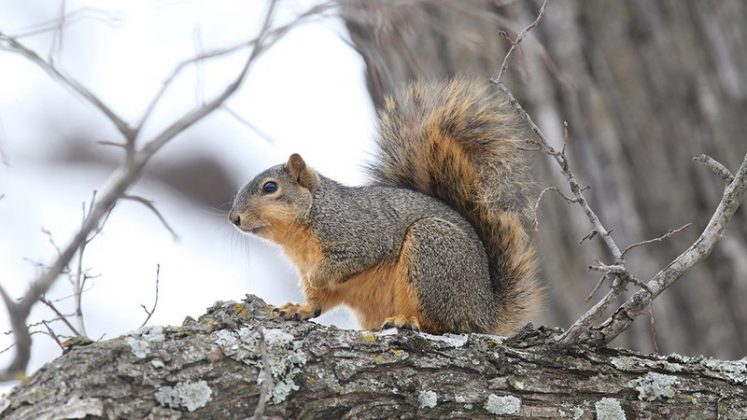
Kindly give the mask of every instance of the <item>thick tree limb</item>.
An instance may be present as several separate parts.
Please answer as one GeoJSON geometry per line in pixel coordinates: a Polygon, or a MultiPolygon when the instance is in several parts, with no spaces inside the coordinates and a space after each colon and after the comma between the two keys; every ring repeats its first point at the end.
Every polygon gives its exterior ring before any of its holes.
{"type": "Polygon", "coordinates": [[[198,320],[188,320],[180,327],[148,327],[118,338],[74,348],[33,375],[0,402],[0,417],[10,420],[50,416],[126,418],[249,418],[255,411],[266,381],[259,377],[271,371],[272,386],[264,417],[301,418],[492,418],[497,416],[557,418],[743,418],[747,413],[747,367],[743,361],[725,362],[702,358],[646,356],[623,350],[577,348],[561,353],[544,345],[551,331],[529,329],[507,341],[500,337],[476,334],[439,336],[392,330],[380,332],[341,330],[308,322],[280,321],[263,301],[250,296],[243,303],[218,303],[198,320]],[[261,348],[263,328],[267,351],[264,363],[261,348]]]}

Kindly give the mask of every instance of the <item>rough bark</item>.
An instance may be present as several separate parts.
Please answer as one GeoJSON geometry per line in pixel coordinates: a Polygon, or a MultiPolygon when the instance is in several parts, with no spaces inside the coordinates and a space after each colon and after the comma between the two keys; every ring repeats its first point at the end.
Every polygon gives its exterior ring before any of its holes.
{"type": "MultiPolygon", "coordinates": [[[[747,6],[741,1],[588,0],[550,2],[542,19],[517,50],[503,79],[558,149],[563,141],[563,120],[569,123],[568,153],[572,169],[581,183],[590,187],[586,195],[605,226],[621,246],[653,238],[692,221],[693,227],[667,240],[626,254],[627,266],[640,278],[650,278],[696,239],[719,201],[722,185],[703,165],[690,163],[693,156],[706,153],[730,168],[737,168],[747,149],[744,134],[747,130],[746,48],[747,42],[747,6]]],[[[504,30],[512,40],[536,16],[541,0],[481,0],[449,2],[430,0],[371,1],[341,0],[350,38],[366,65],[366,78],[374,104],[380,105],[383,97],[413,79],[443,79],[458,73],[486,79],[497,74],[510,43],[500,33],[504,30]]],[[[660,350],[738,358],[747,353],[747,307],[741,298],[747,294],[747,212],[741,208],[709,259],[697,266],[653,303],[660,350]]],[[[578,243],[592,228],[581,211],[549,193],[541,203],[537,242],[548,301],[541,324],[567,327],[605,291],[587,303],[585,299],[600,276],[585,269],[597,259],[613,263],[599,238],[578,243]]],[[[653,349],[649,322],[636,322],[615,344],[646,351],[653,349]]],[[[567,184],[551,160],[535,154],[535,167],[541,186],[555,185],[565,189],[567,184]]]]}
{"type": "Polygon", "coordinates": [[[283,321],[274,317],[270,307],[258,298],[249,295],[244,302],[217,303],[197,320],[187,319],[181,327],[148,327],[124,336],[73,348],[29,377],[0,402],[0,417],[5,419],[116,418],[242,418],[252,416],[261,394],[263,373],[269,364],[272,380],[264,415],[288,418],[419,418],[442,417],[489,418],[494,416],[585,419],[662,418],[747,418],[747,360],[729,362],[673,355],[667,357],[639,354],[624,350],[579,348],[560,353],[542,344],[551,331],[526,329],[512,339],[479,334],[434,336],[408,331],[387,330],[380,332],[341,330],[312,323],[283,321]],[[267,352],[267,363],[262,360],[263,347],[267,352]]]}

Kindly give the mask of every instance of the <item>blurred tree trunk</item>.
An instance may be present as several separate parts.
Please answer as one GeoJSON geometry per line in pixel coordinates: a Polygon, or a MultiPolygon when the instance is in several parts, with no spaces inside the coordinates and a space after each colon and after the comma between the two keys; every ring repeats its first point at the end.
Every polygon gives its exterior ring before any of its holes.
{"type": "MultiPolygon", "coordinates": [[[[652,275],[693,242],[720,199],[721,181],[702,166],[691,162],[693,156],[704,152],[735,170],[747,150],[747,87],[744,83],[747,65],[747,3],[734,0],[712,1],[662,1],[634,0],[621,2],[587,1],[550,2],[545,15],[514,56],[504,80],[553,142],[563,142],[563,121],[569,122],[569,153],[576,175],[592,188],[587,195],[602,220],[621,246],[658,236],[691,221],[694,226],[664,242],[637,249],[627,255],[628,265],[641,278],[652,275]]],[[[541,1],[483,0],[441,2],[433,0],[374,1],[348,0],[341,9],[353,44],[365,61],[368,88],[377,107],[384,96],[413,79],[442,79],[458,73],[486,79],[497,74],[509,42],[500,34],[502,30],[512,38],[536,17],[541,1]]],[[[747,353],[747,304],[747,212],[742,207],[711,257],[684,277],[654,303],[657,345],[662,352],[703,353],[720,357],[740,357],[747,353]]],[[[543,278],[548,294],[547,308],[540,322],[565,328],[594,302],[583,302],[599,277],[585,268],[596,259],[609,259],[598,240],[579,242],[591,229],[581,210],[548,193],[540,208],[540,227],[537,237],[543,278]]],[[[649,320],[640,320],[613,344],[651,351],[654,337],[649,320]]],[[[532,157],[541,185],[567,186],[552,161],[536,154],[532,157]]]]}

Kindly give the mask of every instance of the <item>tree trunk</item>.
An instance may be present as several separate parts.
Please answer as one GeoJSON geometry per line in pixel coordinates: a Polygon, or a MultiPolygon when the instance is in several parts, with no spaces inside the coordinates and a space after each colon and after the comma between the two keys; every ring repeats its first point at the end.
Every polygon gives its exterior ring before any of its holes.
{"type": "Polygon", "coordinates": [[[252,415],[263,392],[262,378],[268,366],[272,376],[264,416],[291,418],[412,418],[449,417],[486,418],[494,416],[585,419],[662,418],[747,418],[747,363],[678,356],[646,356],[623,350],[580,348],[561,353],[542,344],[551,331],[526,329],[512,339],[477,334],[440,336],[393,330],[378,332],[343,330],[307,322],[281,321],[274,317],[268,304],[249,295],[244,302],[218,303],[197,321],[188,319],[181,327],[147,327],[120,338],[75,347],[28,378],[0,402],[0,415],[3,419],[124,418],[244,418],[252,415]]]}
{"type": "MultiPolygon", "coordinates": [[[[722,185],[704,166],[691,163],[692,156],[705,152],[734,170],[747,150],[747,84],[747,55],[747,4],[739,1],[549,1],[545,15],[516,51],[504,80],[557,147],[563,143],[563,120],[569,123],[568,154],[577,177],[592,189],[586,194],[608,230],[622,246],[661,235],[691,221],[694,226],[664,242],[632,251],[626,256],[627,264],[639,278],[648,278],[694,241],[719,201],[722,185]]],[[[504,31],[512,39],[536,17],[541,1],[482,0],[444,2],[428,0],[380,1],[348,0],[342,10],[352,42],[365,61],[368,87],[377,107],[386,95],[413,79],[442,79],[460,73],[487,80],[497,74],[509,43],[500,33],[504,31]]],[[[732,358],[747,354],[747,307],[742,300],[747,294],[747,211],[741,209],[709,260],[692,270],[653,304],[660,350],[732,358]]],[[[599,239],[578,242],[592,230],[580,209],[548,193],[541,203],[537,241],[548,301],[542,324],[566,327],[595,301],[584,301],[600,276],[585,269],[597,258],[611,263],[599,239]]],[[[643,319],[615,343],[647,352],[653,349],[650,323],[643,319]]],[[[534,152],[535,166],[541,186],[566,186],[553,161],[534,152]]]]}

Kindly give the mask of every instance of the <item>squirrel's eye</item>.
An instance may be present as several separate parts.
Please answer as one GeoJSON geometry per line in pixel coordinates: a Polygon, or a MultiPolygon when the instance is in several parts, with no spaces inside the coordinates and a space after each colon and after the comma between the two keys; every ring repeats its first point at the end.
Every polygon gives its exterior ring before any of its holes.
{"type": "Polygon", "coordinates": [[[278,187],[276,183],[272,181],[268,181],[264,183],[262,187],[262,191],[267,194],[277,191],[278,187]]]}

